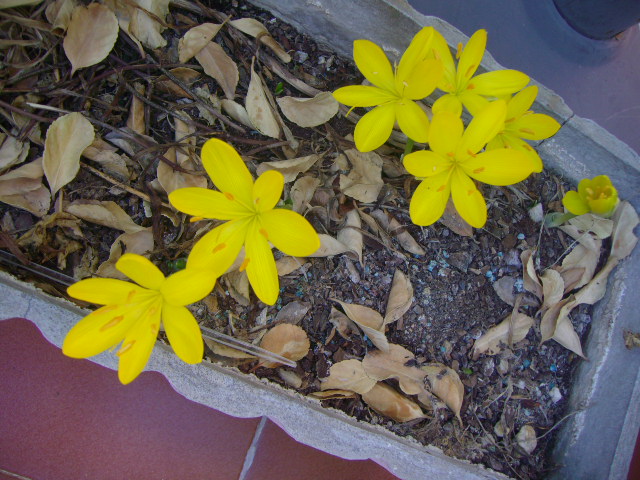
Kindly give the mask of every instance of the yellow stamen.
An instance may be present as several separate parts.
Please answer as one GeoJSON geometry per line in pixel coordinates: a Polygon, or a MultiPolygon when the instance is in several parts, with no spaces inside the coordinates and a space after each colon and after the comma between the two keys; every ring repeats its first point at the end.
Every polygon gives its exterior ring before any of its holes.
{"type": "Polygon", "coordinates": [[[453,158],[455,157],[455,153],[453,152],[448,152],[446,155],[449,157],[453,158]]]}
{"type": "Polygon", "coordinates": [[[467,152],[470,156],[475,158],[477,155],[478,154],[474,153],[469,149],[468,148],[467,152]]]}
{"type": "Polygon", "coordinates": [[[235,197],[234,196],[234,195],[229,192],[224,192],[224,195],[228,200],[233,201],[235,197]]]}
{"type": "Polygon", "coordinates": [[[132,349],[133,345],[135,344],[135,340],[132,340],[122,345],[122,347],[116,353],[116,355],[120,357],[121,356],[127,352],[132,349]]]}
{"type": "Polygon", "coordinates": [[[199,216],[195,216],[189,219],[190,224],[191,223],[194,223],[200,221],[204,219],[204,217],[199,216]]]}
{"type": "Polygon", "coordinates": [[[474,170],[473,169],[473,173],[477,174],[483,172],[485,169],[485,167],[480,167],[478,168],[474,170]]]}
{"type": "Polygon", "coordinates": [[[470,65],[465,73],[465,76],[468,77],[469,77],[476,68],[476,66],[474,65],[470,65]]]}
{"type": "Polygon", "coordinates": [[[444,191],[446,187],[446,185],[441,185],[438,189],[437,191],[438,193],[444,191]]]}
{"type": "Polygon", "coordinates": [[[241,265],[239,269],[240,272],[242,272],[246,269],[248,265],[250,260],[249,258],[245,258],[241,265]]]}
{"type": "Polygon", "coordinates": [[[467,90],[471,90],[475,89],[475,85],[471,83],[469,85],[468,83],[467,90]]]}
{"type": "Polygon", "coordinates": [[[136,294],[137,293],[135,290],[131,290],[128,294],[127,296],[126,303],[131,303],[131,302],[133,298],[136,294]]]}
{"type": "Polygon", "coordinates": [[[521,146],[524,146],[522,147],[529,151],[533,151],[533,148],[528,144],[525,143],[521,146]]]}
{"type": "Polygon", "coordinates": [[[463,44],[461,43],[462,42],[458,43],[456,51],[456,59],[459,59],[462,53],[463,48],[463,44]]]}
{"type": "Polygon", "coordinates": [[[528,128],[520,128],[519,131],[523,133],[530,134],[532,135],[536,133],[532,130],[528,128]]]}
{"type": "Polygon", "coordinates": [[[212,254],[214,254],[226,248],[226,244],[222,243],[217,245],[216,246],[212,251],[212,254]]]}
{"type": "Polygon", "coordinates": [[[475,191],[476,190],[470,189],[469,189],[467,193],[469,197],[470,196],[473,195],[475,191]]]}
{"type": "Polygon", "coordinates": [[[100,328],[101,333],[102,332],[117,325],[118,324],[124,319],[124,315],[120,315],[115,317],[108,322],[100,328]]]}
{"type": "Polygon", "coordinates": [[[260,229],[259,232],[261,234],[268,240],[269,239],[268,234],[268,232],[264,229],[260,229]]]}

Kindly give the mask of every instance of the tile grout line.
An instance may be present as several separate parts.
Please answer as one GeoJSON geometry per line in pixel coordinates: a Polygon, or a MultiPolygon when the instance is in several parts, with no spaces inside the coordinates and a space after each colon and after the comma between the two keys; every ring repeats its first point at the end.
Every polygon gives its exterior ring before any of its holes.
{"type": "Polygon", "coordinates": [[[245,459],[244,461],[242,470],[237,480],[245,480],[254,460],[255,454],[258,447],[258,443],[259,441],[267,421],[267,417],[263,416],[260,421],[257,427],[253,437],[252,441],[246,453],[245,459]]]}

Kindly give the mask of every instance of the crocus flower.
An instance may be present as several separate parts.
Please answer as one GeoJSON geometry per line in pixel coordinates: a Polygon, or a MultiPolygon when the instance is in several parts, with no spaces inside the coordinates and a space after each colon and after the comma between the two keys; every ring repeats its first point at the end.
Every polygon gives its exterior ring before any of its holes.
{"type": "Polygon", "coordinates": [[[582,179],[578,185],[578,191],[571,191],[567,192],[562,200],[563,204],[568,211],[575,215],[582,215],[590,212],[606,218],[609,218],[614,212],[619,201],[617,191],[607,175],[601,175],[590,179],[582,179]]]}
{"type": "Polygon", "coordinates": [[[426,150],[414,152],[404,157],[404,167],[414,176],[424,178],[415,191],[410,203],[410,217],[416,225],[429,226],[441,217],[451,194],[456,209],[469,224],[477,228],[484,226],[487,216],[487,207],[484,199],[472,179],[492,185],[508,185],[516,183],[524,179],[532,173],[534,164],[530,156],[518,150],[504,148],[479,153],[502,126],[506,113],[506,104],[502,99],[489,104],[486,108],[476,115],[465,131],[461,119],[456,115],[447,111],[441,111],[433,116],[428,142],[431,150],[426,150]]]}
{"type": "Polygon", "coordinates": [[[550,116],[543,114],[533,113],[530,109],[538,93],[538,86],[531,86],[522,90],[508,100],[506,118],[503,129],[487,144],[487,150],[507,147],[525,151],[534,158],[535,166],[534,172],[541,172],[543,167],[542,161],[535,149],[528,144],[525,140],[542,140],[553,136],[560,128],[560,124],[550,116]]]}
{"type": "Polygon", "coordinates": [[[502,97],[518,91],[527,85],[529,77],[523,73],[515,70],[497,70],[473,76],[480,65],[486,48],[487,36],[487,31],[482,29],[475,32],[464,47],[459,43],[456,55],[458,61],[456,67],[447,42],[439,32],[435,31],[433,39],[433,55],[442,61],[444,69],[444,75],[437,88],[447,93],[434,102],[433,111],[435,113],[441,110],[446,110],[461,116],[463,104],[473,116],[485,107],[489,101],[484,97],[502,97]]]}
{"type": "Polygon", "coordinates": [[[116,268],[138,284],[115,279],[93,278],[82,280],[70,286],[67,291],[71,297],[104,306],[86,316],[69,331],[63,343],[63,354],[75,358],[87,358],[98,354],[123,342],[116,354],[119,358],[118,377],[123,384],[128,384],[136,378],[144,368],[149,358],[162,322],[170,343],[178,357],[187,363],[194,364],[202,360],[204,347],[199,327],[193,316],[185,306],[201,299],[211,292],[216,278],[200,270],[183,270],[166,278],[158,268],[146,258],[135,254],[124,254],[116,264],[116,268]]]}
{"type": "Polygon", "coordinates": [[[187,268],[198,268],[210,270],[214,276],[222,275],[233,263],[244,244],[246,256],[239,269],[246,272],[250,283],[259,299],[270,305],[275,304],[279,291],[279,282],[274,258],[271,250],[270,243],[288,255],[297,256],[306,256],[315,252],[320,246],[319,237],[309,222],[299,214],[290,210],[274,208],[283,193],[284,176],[275,170],[266,171],[254,182],[251,174],[240,156],[233,147],[218,139],[211,139],[204,144],[201,155],[204,168],[219,191],[196,187],[177,189],[168,196],[171,204],[180,211],[201,218],[229,220],[205,235],[195,244],[187,260],[187,268]]]}
{"type": "Polygon", "coordinates": [[[390,136],[396,121],[402,131],[411,139],[418,142],[426,142],[429,123],[428,117],[415,101],[426,97],[433,92],[442,75],[442,66],[439,60],[426,58],[430,52],[431,41],[435,31],[432,27],[425,27],[418,32],[403,55],[395,71],[381,48],[373,42],[366,40],[355,40],[354,45],[354,59],[359,69],[372,86],[348,86],[337,89],[333,94],[338,101],[351,107],[375,107],[361,118],[357,123],[354,134],[355,144],[360,151],[365,152],[373,150],[384,144],[390,136]]]}

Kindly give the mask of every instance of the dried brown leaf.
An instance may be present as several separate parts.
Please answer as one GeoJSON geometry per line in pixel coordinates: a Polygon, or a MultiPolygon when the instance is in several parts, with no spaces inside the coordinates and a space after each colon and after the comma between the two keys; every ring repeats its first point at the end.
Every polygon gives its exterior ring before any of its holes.
{"type": "Polygon", "coordinates": [[[378,382],[369,392],[362,394],[362,398],[373,410],[382,415],[390,418],[398,422],[406,422],[426,417],[418,405],[414,402],[403,396],[387,385],[378,382]]]}
{"type": "Polygon", "coordinates": [[[401,271],[396,269],[393,279],[391,289],[387,303],[384,320],[385,325],[396,321],[402,317],[409,309],[413,301],[413,287],[408,277],[401,271]]]}
{"type": "MultiPolygon", "coordinates": [[[[158,90],[175,95],[182,98],[192,98],[191,94],[187,92],[181,87],[164,75],[161,75],[155,82],[155,86],[158,90]]],[[[178,67],[173,69],[169,70],[170,73],[188,86],[191,86],[195,81],[201,77],[200,72],[186,67],[178,67]]]]}
{"type": "MultiPolygon", "coordinates": [[[[144,104],[138,96],[133,95],[126,126],[135,132],[144,135],[146,134],[146,127],[144,110],[145,110],[144,104]]],[[[144,94],[144,87],[140,82],[135,82],[134,87],[137,92],[142,95],[144,94]]]]}
{"type": "Polygon", "coordinates": [[[394,378],[398,380],[401,390],[405,393],[411,395],[415,395],[419,394],[425,390],[424,380],[426,373],[418,367],[406,365],[415,359],[414,355],[402,346],[393,344],[389,344],[389,350],[385,352],[378,350],[371,351],[366,354],[362,362],[365,371],[368,376],[378,381],[394,378]]]}
{"type": "Polygon", "coordinates": [[[441,364],[434,363],[420,367],[426,374],[431,387],[431,391],[447,405],[454,413],[462,425],[460,414],[464,397],[464,387],[457,373],[452,369],[441,364]]]}
{"type": "Polygon", "coordinates": [[[354,398],[356,397],[356,393],[352,391],[347,390],[335,389],[331,389],[333,390],[319,391],[310,393],[309,396],[323,400],[339,399],[354,398]]]}
{"type": "Polygon", "coordinates": [[[285,116],[288,120],[302,127],[309,128],[324,124],[337,114],[340,104],[336,101],[331,92],[322,92],[312,98],[296,98],[289,96],[281,97],[277,99],[277,103],[285,116]]]}
{"type": "Polygon", "coordinates": [[[362,260],[363,238],[361,231],[361,219],[356,209],[350,211],[346,214],[345,223],[337,235],[337,240],[344,244],[348,249],[357,254],[359,262],[362,266],[362,260]]]}
{"type": "Polygon", "coordinates": [[[54,121],[47,130],[43,160],[43,169],[51,190],[52,196],[62,187],[75,178],[79,169],[81,153],[94,141],[94,129],[90,122],[80,113],[74,112],[63,116],[54,121]]]}
{"type": "Polygon", "coordinates": [[[518,343],[526,337],[533,323],[533,319],[527,315],[516,313],[507,316],[501,323],[491,328],[474,343],[473,352],[473,360],[477,359],[481,354],[494,355],[502,351],[501,345],[506,345],[518,343]]]}
{"type": "Polygon", "coordinates": [[[591,213],[587,213],[567,220],[569,224],[577,228],[581,232],[588,232],[599,239],[603,239],[607,238],[611,235],[613,227],[613,221],[591,213]]]}
{"type": "Polygon", "coordinates": [[[553,305],[559,302],[563,298],[565,289],[564,281],[560,273],[552,269],[547,269],[540,278],[543,290],[543,304],[540,310],[545,311],[553,305]]]}
{"type": "Polygon", "coordinates": [[[310,309],[312,305],[308,302],[294,301],[283,306],[281,310],[277,314],[275,320],[276,323],[285,323],[295,325],[299,324],[310,309]]]}
{"type": "Polygon", "coordinates": [[[555,332],[560,315],[564,316],[569,314],[569,313],[577,304],[572,295],[551,306],[544,314],[541,320],[540,326],[541,338],[541,343],[542,343],[552,338],[555,332]]]}
{"type": "Polygon", "coordinates": [[[520,256],[523,267],[523,283],[525,290],[535,294],[542,301],[543,292],[541,283],[535,270],[534,261],[534,251],[529,249],[522,251],[520,256]]]}
{"type": "Polygon", "coordinates": [[[288,275],[302,267],[305,263],[305,259],[298,257],[284,256],[276,261],[276,268],[279,276],[283,276],[288,275]]]}
{"type": "Polygon", "coordinates": [[[587,248],[594,251],[599,253],[599,249],[597,239],[596,237],[587,231],[583,231],[578,229],[575,225],[570,224],[566,224],[559,227],[561,230],[587,248]]]}
{"type": "Polygon", "coordinates": [[[450,198],[447,204],[443,216],[439,219],[444,225],[458,235],[469,237],[473,235],[473,227],[466,222],[460,215],[455,207],[451,198],[450,198]]]}
{"type": "Polygon", "coordinates": [[[618,257],[611,256],[603,268],[595,275],[591,281],[575,294],[575,298],[576,304],[586,304],[593,305],[605,296],[608,277],[619,261],[618,257]]]}
{"type": "Polygon", "coordinates": [[[309,169],[323,157],[317,154],[312,154],[307,156],[287,160],[277,161],[263,162],[258,165],[256,172],[259,175],[269,170],[276,170],[283,174],[285,183],[295,180],[298,174],[306,172],[309,169]]]}
{"type": "Polygon", "coordinates": [[[250,81],[245,101],[245,106],[250,119],[255,128],[264,135],[273,138],[279,138],[281,131],[280,125],[274,113],[265,93],[265,88],[260,77],[255,71],[252,64],[250,81]]]}
{"type": "Polygon", "coordinates": [[[582,357],[585,358],[581,345],[580,340],[567,314],[560,316],[556,326],[556,329],[552,338],[554,340],[573,352],[582,357]]]}
{"type": "Polygon", "coordinates": [[[127,233],[133,233],[147,229],[136,224],[126,212],[113,201],[83,200],[77,200],[67,206],[65,210],[70,213],[83,220],[126,232],[127,233]]]}
{"type": "Polygon", "coordinates": [[[391,236],[395,236],[402,248],[412,254],[421,256],[426,254],[426,251],[420,246],[409,232],[391,215],[389,213],[382,210],[375,210],[370,213],[372,217],[379,222],[380,226],[386,230],[391,236]]]}
{"type": "Polygon", "coordinates": [[[361,361],[356,359],[350,359],[336,363],[330,367],[330,372],[328,377],[321,379],[321,387],[322,391],[336,389],[353,391],[362,395],[371,390],[377,383],[375,379],[369,378],[364,369],[361,361]]]}
{"type": "Polygon", "coordinates": [[[239,78],[239,72],[236,64],[226,53],[219,44],[213,42],[209,42],[194,56],[203,68],[206,74],[215,79],[222,89],[226,97],[231,100],[235,97],[235,92],[239,78]]]}
{"type": "Polygon", "coordinates": [[[622,259],[628,256],[634,248],[638,240],[633,231],[639,222],[638,214],[632,205],[626,201],[622,201],[618,207],[613,217],[614,225],[612,235],[612,246],[610,256],[622,259]]]}
{"type": "MultiPolygon", "coordinates": [[[[310,347],[310,343],[306,333],[303,329],[295,325],[287,324],[281,324],[274,327],[267,332],[262,339],[260,346],[265,349],[294,361],[297,361],[307,355],[310,347]]],[[[268,368],[274,368],[282,364],[275,362],[269,362],[265,361],[261,364],[268,368]]]]}
{"type": "Polygon", "coordinates": [[[113,48],[117,39],[119,30],[118,21],[113,11],[106,6],[97,3],[93,3],[85,7],[80,5],[74,8],[63,43],[65,53],[72,65],[71,76],[78,69],[94,65],[104,60],[113,48]]]}
{"type": "Polygon", "coordinates": [[[169,0],[127,0],[127,5],[130,6],[130,19],[128,27],[128,32],[134,36],[141,43],[151,49],[157,49],[166,46],[167,43],[160,33],[166,28],[154,18],[146,13],[145,10],[164,21],[169,12],[169,0]],[[135,8],[131,3],[137,4],[139,8],[135,8]]]}
{"type": "Polygon", "coordinates": [[[362,329],[376,347],[385,352],[389,350],[389,344],[384,332],[384,318],[376,311],[363,305],[351,304],[333,299],[342,306],[347,316],[362,329]]]}
{"type": "Polygon", "coordinates": [[[291,57],[269,33],[265,26],[257,20],[250,18],[243,18],[228,22],[234,27],[246,34],[255,38],[259,38],[261,42],[271,49],[283,63],[287,63],[291,61],[291,57]]]}
{"type": "Polygon", "coordinates": [[[42,183],[43,172],[42,163],[42,159],[40,158],[26,164],[0,176],[0,201],[21,209],[26,210],[38,217],[43,217],[48,211],[50,206],[51,198],[50,192],[42,183]]]}
{"type": "Polygon", "coordinates": [[[595,244],[598,249],[593,250],[586,247],[581,244],[577,244],[569,254],[564,258],[559,271],[565,282],[565,292],[577,288],[581,287],[592,279],[600,257],[601,240],[595,240],[595,244]],[[582,269],[582,273],[576,281],[568,282],[568,278],[569,272],[576,273],[575,269],[582,269]]]}
{"type": "Polygon", "coordinates": [[[60,34],[67,30],[68,25],[71,20],[72,14],[77,5],[77,0],[56,0],[56,1],[48,5],[45,11],[45,16],[52,26],[54,34],[60,34]]]}
{"type": "Polygon", "coordinates": [[[0,173],[12,167],[21,163],[26,159],[29,152],[29,142],[21,142],[16,138],[12,136],[6,136],[0,148],[0,173]]]}
{"type": "Polygon", "coordinates": [[[290,191],[290,197],[293,203],[292,210],[298,213],[303,214],[312,199],[317,188],[321,183],[319,179],[311,176],[304,176],[297,179],[293,184],[290,191]]]}
{"type": "Polygon", "coordinates": [[[350,250],[346,245],[334,238],[326,234],[319,234],[320,242],[320,248],[308,257],[326,257],[338,255],[344,253],[350,254],[356,261],[358,258],[357,253],[350,250]]]}
{"type": "Polygon", "coordinates": [[[112,245],[110,251],[109,259],[101,265],[96,272],[98,276],[115,278],[120,279],[127,279],[127,277],[116,269],[115,265],[124,252],[133,253],[148,257],[154,246],[152,228],[147,228],[131,233],[124,233],[117,238],[112,245]]]}
{"type": "Polygon", "coordinates": [[[221,24],[204,23],[188,30],[179,41],[178,47],[179,63],[185,63],[192,58],[214,38],[222,26],[221,24]]]}
{"type": "Polygon", "coordinates": [[[359,334],[359,332],[354,322],[353,322],[343,313],[333,307],[332,308],[328,320],[335,328],[341,337],[347,340],[351,340],[351,337],[354,333],[359,334]]]}
{"type": "Polygon", "coordinates": [[[221,105],[222,109],[234,120],[250,128],[254,128],[250,118],[247,112],[245,107],[238,103],[232,100],[226,99],[221,99],[221,105]]]}
{"type": "Polygon", "coordinates": [[[212,350],[214,354],[228,358],[241,359],[251,359],[256,358],[255,356],[237,349],[219,343],[214,340],[205,337],[204,341],[208,347],[212,350]]]}
{"type": "Polygon", "coordinates": [[[381,176],[382,160],[380,156],[374,152],[370,152],[362,153],[355,149],[349,149],[344,152],[347,156],[352,166],[350,173],[346,176],[340,175],[340,188],[343,193],[361,202],[368,203],[376,201],[383,184],[381,176]]]}

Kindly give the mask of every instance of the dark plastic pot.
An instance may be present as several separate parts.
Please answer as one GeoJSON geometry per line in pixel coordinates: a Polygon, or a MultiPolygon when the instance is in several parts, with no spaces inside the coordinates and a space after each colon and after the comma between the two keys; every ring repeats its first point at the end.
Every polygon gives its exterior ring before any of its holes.
{"type": "Polygon", "coordinates": [[[554,0],[556,7],[570,26],[583,35],[595,39],[603,40],[612,38],[640,21],[640,0],[554,0]]]}

